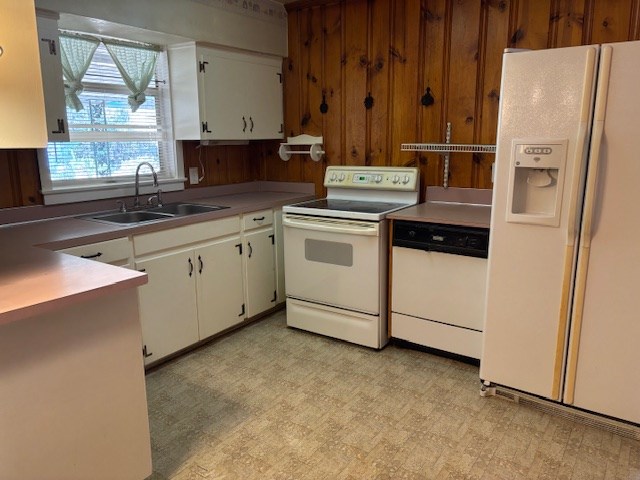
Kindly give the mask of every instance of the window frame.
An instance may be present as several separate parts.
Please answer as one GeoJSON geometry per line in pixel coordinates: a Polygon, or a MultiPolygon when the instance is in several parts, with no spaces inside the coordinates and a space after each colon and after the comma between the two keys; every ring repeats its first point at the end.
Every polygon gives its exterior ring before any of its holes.
{"type": "MultiPolygon", "coordinates": [[[[66,180],[57,182],[51,179],[47,148],[37,150],[41,184],[41,191],[43,195],[45,205],[68,203],[83,201],[125,197],[134,195],[134,187],[135,175],[94,179],[66,180]]],[[[172,175],[159,178],[158,182],[163,192],[184,190],[186,179],[184,173],[184,166],[181,142],[176,142],[173,137],[173,131],[168,66],[168,58],[166,49],[161,51],[156,67],[156,75],[163,80],[149,87],[148,91],[152,89],[162,118],[162,133],[165,152],[170,156],[169,164],[172,175]]],[[[125,86],[121,86],[114,83],[103,83],[87,81],[82,81],[86,92],[94,91],[118,93],[129,93],[125,86]]],[[[155,193],[156,188],[152,186],[151,176],[148,168],[143,168],[140,172],[140,194],[147,194],[155,193]]],[[[74,133],[70,133],[70,141],[86,141],[72,138],[74,133]]],[[[115,138],[114,142],[125,141],[115,138]]]]}

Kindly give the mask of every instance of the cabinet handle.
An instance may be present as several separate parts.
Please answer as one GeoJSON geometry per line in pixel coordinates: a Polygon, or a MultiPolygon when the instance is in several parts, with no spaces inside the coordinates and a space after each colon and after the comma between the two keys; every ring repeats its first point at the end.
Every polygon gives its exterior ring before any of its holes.
{"type": "Polygon", "coordinates": [[[92,259],[97,258],[101,256],[102,256],[102,254],[101,252],[97,252],[97,253],[90,255],[81,255],[80,257],[84,259],[92,259]]]}
{"type": "Polygon", "coordinates": [[[245,117],[243,115],[242,119],[243,123],[243,130],[241,131],[246,132],[247,124],[245,117]]]}
{"type": "Polygon", "coordinates": [[[274,290],[273,295],[273,297],[271,301],[272,303],[276,302],[277,296],[277,292],[278,291],[274,290]]]}
{"type": "Polygon", "coordinates": [[[52,55],[56,55],[57,57],[56,41],[51,39],[44,38],[40,38],[42,42],[47,42],[48,44],[49,50],[49,54],[52,55]]]}
{"type": "Polygon", "coordinates": [[[249,253],[248,254],[248,258],[251,258],[252,254],[252,247],[250,242],[248,242],[249,253]]]}
{"type": "Polygon", "coordinates": [[[189,277],[191,277],[193,273],[194,268],[193,264],[191,260],[191,258],[188,259],[189,267],[189,277]]]}
{"type": "Polygon", "coordinates": [[[58,118],[57,121],[58,130],[54,130],[50,132],[53,134],[58,134],[65,133],[65,130],[64,119],[60,118],[58,118]]]}
{"type": "Polygon", "coordinates": [[[253,132],[254,127],[254,123],[252,118],[251,116],[249,117],[250,123],[250,132],[253,132]]]}
{"type": "Polygon", "coordinates": [[[144,273],[146,272],[146,269],[144,268],[140,269],[138,269],[139,272],[144,273]]]}
{"type": "Polygon", "coordinates": [[[202,256],[198,256],[199,266],[199,274],[202,274],[203,268],[203,261],[201,257],[202,256]]]}
{"type": "Polygon", "coordinates": [[[241,313],[237,316],[241,317],[245,315],[245,304],[242,304],[241,309],[241,313]]]}
{"type": "Polygon", "coordinates": [[[252,220],[258,222],[266,220],[264,216],[261,217],[252,218],[254,219],[252,220]]]}

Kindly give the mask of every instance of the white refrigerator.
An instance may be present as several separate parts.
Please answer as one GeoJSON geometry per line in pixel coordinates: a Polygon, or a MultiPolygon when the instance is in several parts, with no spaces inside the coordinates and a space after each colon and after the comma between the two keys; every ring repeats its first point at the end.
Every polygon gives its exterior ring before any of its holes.
{"type": "Polygon", "coordinates": [[[640,41],[536,51],[508,51],[504,53],[488,267],[487,297],[480,376],[483,381],[501,385],[630,422],[640,423],[640,41]]]}

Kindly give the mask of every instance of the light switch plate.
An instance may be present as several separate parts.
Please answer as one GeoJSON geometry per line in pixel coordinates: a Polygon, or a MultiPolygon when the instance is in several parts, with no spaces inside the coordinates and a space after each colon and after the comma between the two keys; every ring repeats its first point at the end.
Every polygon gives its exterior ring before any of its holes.
{"type": "Polygon", "coordinates": [[[190,167],[189,170],[189,181],[191,185],[194,185],[199,183],[199,176],[198,167],[190,167]]]}

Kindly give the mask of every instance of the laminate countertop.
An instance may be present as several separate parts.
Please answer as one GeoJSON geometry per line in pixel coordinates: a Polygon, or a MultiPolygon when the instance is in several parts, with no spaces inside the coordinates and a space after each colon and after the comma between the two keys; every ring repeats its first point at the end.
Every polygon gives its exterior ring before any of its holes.
{"type": "Polygon", "coordinates": [[[172,218],[160,222],[121,226],[70,216],[18,223],[12,223],[0,226],[0,324],[21,320],[80,301],[93,298],[113,292],[142,285],[147,282],[146,274],[132,270],[81,258],[54,251],[74,246],[99,242],[136,234],[162,230],[188,224],[218,219],[253,211],[272,208],[313,198],[313,189],[292,187],[288,192],[282,185],[271,182],[252,182],[235,187],[229,186],[208,190],[207,196],[200,198],[192,191],[184,201],[229,207],[221,210],[199,214],[172,218]],[[275,186],[279,191],[267,191],[270,185],[275,186]]]}
{"type": "Polygon", "coordinates": [[[403,209],[389,214],[387,218],[393,220],[400,220],[486,228],[490,227],[491,207],[491,190],[467,189],[454,188],[444,189],[440,187],[428,187],[427,192],[427,202],[403,209]]]}

